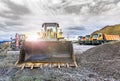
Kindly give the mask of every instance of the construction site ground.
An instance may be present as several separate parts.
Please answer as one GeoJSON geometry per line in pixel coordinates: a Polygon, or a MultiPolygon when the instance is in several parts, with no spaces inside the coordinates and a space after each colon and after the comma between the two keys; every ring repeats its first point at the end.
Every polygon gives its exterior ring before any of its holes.
{"type": "Polygon", "coordinates": [[[48,67],[29,69],[31,68],[26,68],[23,70],[22,70],[14,65],[18,58],[19,52],[20,51],[7,51],[11,49],[9,47],[7,48],[2,47],[0,50],[0,81],[120,81],[120,42],[112,42],[112,43],[95,46],[91,46],[75,44],[73,45],[74,47],[74,51],[76,59],[78,66],[77,68],[73,67],[68,67],[70,68],[65,67],[57,68],[52,68],[48,67]]]}

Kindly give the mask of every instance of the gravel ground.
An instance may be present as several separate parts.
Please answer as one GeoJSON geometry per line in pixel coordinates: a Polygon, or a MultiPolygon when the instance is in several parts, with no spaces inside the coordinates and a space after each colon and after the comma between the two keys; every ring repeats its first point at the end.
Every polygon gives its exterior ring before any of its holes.
{"type": "Polygon", "coordinates": [[[79,64],[80,65],[84,67],[90,71],[98,73],[98,74],[103,76],[106,77],[117,79],[119,81],[120,81],[120,42],[113,42],[106,44],[97,46],[97,47],[92,48],[83,53],[79,56],[77,56],[77,61],[79,64]]]}
{"type": "MultiPolygon", "coordinates": [[[[108,57],[109,59],[106,58],[105,57],[105,61],[102,57],[99,60],[97,59],[96,58],[98,58],[97,55],[95,55],[94,55],[95,53],[98,54],[96,50],[106,46],[106,45],[99,46],[95,47],[91,48],[93,47],[88,48],[84,48],[84,46],[80,46],[82,48],[88,50],[86,49],[90,49],[89,50],[83,53],[79,51],[78,52],[79,46],[76,45],[73,46],[77,46],[76,49],[74,47],[77,62],[79,66],[80,67],[74,68],[75,67],[65,68],[65,67],[58,69],[60,68],[53,68],[45,67],[41,69],[42,68],[36,68],[32,69],[26,68],[24,70],[20,70],[20,68],[15,67],[15,65],[14,64],[18,57],[18,54],[16,53],[10,54],[10,53],[6,55],[7,52],[2,52],[2,54],[6,54],[5,55],[3,59],[1,54],[0,59],[0,81],[120,81],[119,78],[119,71],[120,71],[119,67],[115,67],[119,65],[120,67],[120,63],[118,59],[118,58],[114,56],[115,57],[113,58],[118,60],[113,60],[110,56],[108,57]],[[93,55],[94,59],[91,55],[91,58],[89,54],[93,55]],[[114,73],[114,75],[112,74],[110,73],[114,73]],[[118,74],[116,73],[117,71],[118,73],[118,74]],[[94,56],[95,56],[97,57],[95,58],[95,57],[94,56]],[[110,60],[112,59],[112,61],[110,60]],[[114,69],[113,67],[114,65],[114,69]],[[107,62],[106,60],[107,59],[107,62]],[[109,63],[108,61],[109,60],[109,63]],[[105,70],[106,69],[108,70],[105,70]],[[116,71],[113,71],[114,70],[116,71]]],[[[101,50],[98,51],[102,51],[102,49],[101,50]]],[[[110,54],[108,52],[106,53],[110,54]]],[[[118,55],[120,54],[115,54],[118,55]]],[[[113,49],[112,47],[111,49],[113,49]]],[[[105,49],[104,51],[106,51],[105,49]]],[[[112,53],[114,52],[110,52],[112,53]]],[[[107,47],[106,48],[107,50],[107,47]]],[[[106,55],[107,57],[107,54],[106,55]]]]}
{"type": "Polygon", "coordinates": [[[75,55],[79,55],[86,51],[87,50],[91,48],[95,47],[95,45],[80,45],[76,43],[72,45],[74,46],[73,47],[75,55]]]}

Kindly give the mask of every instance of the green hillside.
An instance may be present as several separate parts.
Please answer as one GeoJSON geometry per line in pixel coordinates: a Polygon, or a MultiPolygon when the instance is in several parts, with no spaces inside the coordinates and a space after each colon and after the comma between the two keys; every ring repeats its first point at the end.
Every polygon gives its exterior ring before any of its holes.
{"type": "Polygon", "coordinates": [[[100,33],[111,34],[116,35],[120,35],[120,24],[116,25],[108,26],[106,26],[103,28],[92,33],[93,34],[100,33]]]}

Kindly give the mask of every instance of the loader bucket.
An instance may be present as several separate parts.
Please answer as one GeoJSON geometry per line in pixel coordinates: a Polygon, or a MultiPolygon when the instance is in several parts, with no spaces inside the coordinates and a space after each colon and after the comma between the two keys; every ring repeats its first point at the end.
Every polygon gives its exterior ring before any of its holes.
{"type": "Polygon", "coordinates": [[[60,69],[60,66],[68,66],[66,67],[73,66],[77,66],[75,59],[75,57],[73,51],[73,46],[71,41],[33,41],[35,42],[31,41],[27,41],[25,42],[24,42],[20,51],[19,59],[17,63],[17,65],[23,65],[20,67],[32,67],[30,68],[37,67],[41,67],[46,65],[47,66],[58,66],[60,69]]]}

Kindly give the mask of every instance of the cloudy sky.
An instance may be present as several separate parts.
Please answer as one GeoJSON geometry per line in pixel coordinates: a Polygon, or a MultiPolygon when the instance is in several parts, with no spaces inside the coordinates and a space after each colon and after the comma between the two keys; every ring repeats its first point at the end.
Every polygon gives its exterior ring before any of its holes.
{"type": "Polygon", "coordinates": [[[59,23],[65,35],[69,34],[71,37],[73,36],[90,34],[90,33],[103,27],[107,25],[111,25],[118,24],[120,23],[120,0],[0,0],[0,40],[4,39],[8,39],[16,33],[16,32],[21,33],[35,31],[35,32],[40,30],[41,28],[42,23],[47,22],[55,22],[59,23]]]}

